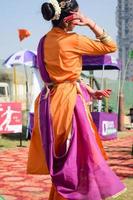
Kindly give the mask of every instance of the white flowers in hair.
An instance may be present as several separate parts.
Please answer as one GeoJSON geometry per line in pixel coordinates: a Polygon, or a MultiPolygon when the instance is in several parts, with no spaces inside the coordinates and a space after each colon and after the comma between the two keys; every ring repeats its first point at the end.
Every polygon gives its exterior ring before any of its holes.
{"type": "Polygon", "coordinates": [[[55,10],[55,14],[53,18],[51,19],[54,20],[59,20],[61,13],[61,9],[65,8],[66,6],[70,6],[69,5],[71,1],[72,0],[69,0],[65,1],[65,0],[60,2],[59,4],[57,0],[49,0],[49,1],[53,6],[55,10]]]}
{"type": "Polygon", "coordinates": [[[58,20],[60,17],[61,12],[61,8],[57,0],[49,0],[49,1],[53,6],[55,10],[55,14],[53,18],[51,19],[54,20],[58,20]]]}

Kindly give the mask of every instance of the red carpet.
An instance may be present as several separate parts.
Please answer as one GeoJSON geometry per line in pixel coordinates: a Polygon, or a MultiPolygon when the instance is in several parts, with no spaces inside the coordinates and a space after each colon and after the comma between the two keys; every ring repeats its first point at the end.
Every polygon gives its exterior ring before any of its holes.
{"type": "MultiPolygon", "coordinates": [[[[48,196],[51,184],[49,176],[42,176],[36,175],[32,176],[26,174],[26,166],[28,149],[24,147],[19,148],[4,150],[0,149],[0,200],[1,200],[3,196],[3,199],[8,200],[48,200],[48,196]]],[[[129,177],[133,177],[133,165],[131,153],[131,147],[133,139],[132,136],[128,136],[128,137],[111,141],[104,142],[104,144],[106,151],[107,151],[110,158],[109,163],[110,165],[116,172],[121,178],[129,177]]]]}

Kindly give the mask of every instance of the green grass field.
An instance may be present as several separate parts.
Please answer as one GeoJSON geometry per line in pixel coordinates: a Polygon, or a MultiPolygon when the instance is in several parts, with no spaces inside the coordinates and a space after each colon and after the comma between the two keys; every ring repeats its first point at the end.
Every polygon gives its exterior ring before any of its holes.
{"type": "Polygon", "coordinates": [[[25,127],[23,127],[23,131],[24,132],[20,133],[6,134],[0,135],[0,149],[7,148],[14,148],[21,145],[27,146],[28,145],[28,141],[26,139],[26,131],[25,127]]]}

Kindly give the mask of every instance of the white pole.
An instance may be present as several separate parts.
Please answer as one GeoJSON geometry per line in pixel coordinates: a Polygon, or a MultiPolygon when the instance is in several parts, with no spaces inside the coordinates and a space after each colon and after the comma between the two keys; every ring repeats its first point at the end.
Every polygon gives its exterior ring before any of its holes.
{"type": "MultiPolygon", "coordinates": [[[[103,81],[104,77],[104,72],[105,66],[103,65],[102,73],[101,82],[101,91],[103,89],[103,85],[104,85],[103,81]]],[[[102,100],[98,100],[98,112],[101,112],[102,110],[102,100]]]]}
{"type": "Polygon", "coordinates": [[[117,101],[117,106],[116,111],[118,115],[119,109],[119,101],[120,95],[121,81],[121,72],[121,71],[117,73],[119,73],[118,76],[118,88],[117,101]]]}
{"type": "Polygon", "coordinates": [[[26,109],[28,112],[29,108],[29,92],[28,79],[27,70],[25,64],[22,66],[24,67],[25,75],[25,79],[26,93],[26,109]]]}
{"type": "Polygon", "coordinates": [[[102,73],[101,82],[101,90],[103,90],[103,87],[104,83],[103,85],[104,74],[105,66],[103,65],[102,73]]]}

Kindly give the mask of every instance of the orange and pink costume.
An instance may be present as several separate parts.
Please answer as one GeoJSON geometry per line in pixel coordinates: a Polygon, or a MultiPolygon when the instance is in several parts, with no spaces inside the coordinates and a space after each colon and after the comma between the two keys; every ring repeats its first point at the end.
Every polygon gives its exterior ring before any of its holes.
{"type": "Polygon", "coordinates": [[[52,179],[53,184],[49,198],[49,200],[97,200],[103,199],[109,196],[112,196],[124,189],[124,185],[119,180],[115,174],[111,170],[106,163],[106,155],[90,113],[87,109],[86,105],[86,101],[89,101],[89,93],[85,87],[79,80],[82,69],[82,55],[103,55],[115,51],[117,47],[113,41],[110,41],[103,43],[75,33],[67,33],[63,30],[59,28],[53,28],[40,43],[42,52],[40,57],[40,53],[38,49],[38,60],[41,59],[42,70],[47,71],[48,78],[44,79],[45,85],[43,90],[36,100],[35,105],[35,114],[34,125],[29,152],[28,167],[28,172],[32,174],[50,174],[52,179]],[[87,92],[88,98],[83,95],[87,92]],[[101,181],[104,175],[104,183],[101,181]]]}

